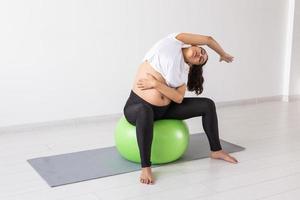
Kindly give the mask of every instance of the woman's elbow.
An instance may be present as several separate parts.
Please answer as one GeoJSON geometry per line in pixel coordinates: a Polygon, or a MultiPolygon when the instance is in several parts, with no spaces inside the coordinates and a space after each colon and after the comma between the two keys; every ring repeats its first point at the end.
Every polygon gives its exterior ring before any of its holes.
{"type": "Polygon", "coordinates": [[[176,103],[181,104],[184,98],[185,97],[180,96],[177,100],[176,103]]]}
{"type": "Polygon", "coordinates": [[[211,43],[214,39],[212,36],[207,36],[207,45],[210,45],[211,43]]]}

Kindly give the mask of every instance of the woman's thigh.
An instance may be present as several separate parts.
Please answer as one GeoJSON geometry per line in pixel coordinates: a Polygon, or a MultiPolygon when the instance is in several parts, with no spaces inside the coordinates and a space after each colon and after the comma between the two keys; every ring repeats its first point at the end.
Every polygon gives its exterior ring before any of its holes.
{"type": "Polygon", "coordinates": [[[209,98],[205,97],[185,97],[182,102],[183,103],[177,104],[179,103],[172,102],[169,107],[164,114],[162,118],[163,119],[180,119],[182,120],[194,117],[201,116],[205,115],[207,112],[214,111],[215,109],[215,105],[214,101],[209,98]]]}

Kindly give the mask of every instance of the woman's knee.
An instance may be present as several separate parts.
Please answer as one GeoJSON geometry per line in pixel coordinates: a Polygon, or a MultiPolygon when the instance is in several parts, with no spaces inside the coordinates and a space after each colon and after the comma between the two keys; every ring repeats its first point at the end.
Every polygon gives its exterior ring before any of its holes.
{"type": "Polygon", "coordinates": [[[212,99],[207,97],[203,97],[203,99],[205,103],[206,108],[210,111],[215,111],[216,110],[216,106],[214,100],[212,100],[212,99]]]}
{"type": "Polygon", "coordinates": [[[144,118],[149,119],[147,118],[153,119],[154,114],[153,111],[152,107],[151,106],[146,104],[141,103],[139,104],[138,105],[137,109],[137,113],[136,113],[138,118],[139,118],[146,119],[144,118]]]}

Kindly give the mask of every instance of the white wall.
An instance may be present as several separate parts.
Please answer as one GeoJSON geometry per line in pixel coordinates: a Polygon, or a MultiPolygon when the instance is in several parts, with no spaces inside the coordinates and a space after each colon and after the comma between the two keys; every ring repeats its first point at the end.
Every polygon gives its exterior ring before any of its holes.
{"type": "Polygon", "coordinates": [[[300,21],[300,2],[296,0],[295,2],[294,15],[293,39],[292,54],[291,61],[290,80],[290,86],[289,91],[291,95],[300,95],[300,56],[299,58],[300,52],[300,25],[299,27],[300,21]]]}
{"type": "MultiPolygon", "coordinates": [[[[218,57],[213,51],[209,51],[210,60],[205,67],[205,75],[204,93],[200,96],[208,96],[217,102],[278,95],[282,94],[283,71],[286,36],[285,25],[287,21],[287,4],[285,0],[228,0],[224,1],[212,0],[112,0],[108,1],[84,0],[1,0],[0,5],[0,22],[1,26],[0,37],[0,92],[0,127],[12,125],[118,113],[121,113],[130,91],[136,70],[143,56],[153,43],[170,32],[178,31],[199,33],[213,36],[223,47],[227,51],[235,56],[235,63],[218,63],[218,57]]],[[[193,96],[192,92],[185,96],[193,96]]]]}

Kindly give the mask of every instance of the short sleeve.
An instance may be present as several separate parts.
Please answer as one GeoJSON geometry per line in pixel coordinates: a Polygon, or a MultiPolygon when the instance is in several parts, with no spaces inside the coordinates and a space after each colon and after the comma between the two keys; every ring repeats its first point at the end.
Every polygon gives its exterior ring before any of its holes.
{"type": "Polygon", "coordinates": [[[179,43],[179,44],[183,45],[184,43],[176,38],[177,35],[181,33],[179,32],[176,32],[169,34],[167,37],[172,39],[179,43]]]}

